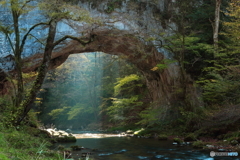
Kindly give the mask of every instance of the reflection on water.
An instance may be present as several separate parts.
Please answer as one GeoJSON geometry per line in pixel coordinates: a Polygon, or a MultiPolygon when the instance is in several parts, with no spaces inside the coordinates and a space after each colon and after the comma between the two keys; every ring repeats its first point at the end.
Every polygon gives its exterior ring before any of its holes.
{"type": "Polygon", "coordinates": [[[96,149],[98,150],[93,152],[92,156],[96,160],[158,160],[162,159],[175,160],[233,160],[232,159],[236,160],[240,160],[239,158],[233,157],[216,157],[214,158],[210,157],[210,151],[203,151],[197,150],[189,146],[181,146],[173,145],[171,141],[159,141],[155,139],[150,139],[130,137],[125,137],[121,135],[100,134],[96,133],[91,134],[89,133],[83,133],[81,134],[76,134],[76,137],[78,137],[77,142],[73,143],[66,143],[61,145],[68,147],[73,145],[77,145],[82,146],[86,148],[96,149]]]}

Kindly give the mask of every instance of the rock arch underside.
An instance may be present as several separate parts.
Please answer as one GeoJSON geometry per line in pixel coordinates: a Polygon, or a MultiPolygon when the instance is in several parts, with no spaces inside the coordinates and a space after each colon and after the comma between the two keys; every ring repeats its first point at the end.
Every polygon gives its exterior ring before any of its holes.
{"type": "MultiPolygon", "coordinates": [[[[69,42],[66,46],[62,48],[58,48],[56,52],[53,53],[49,70],[53,69],[61,65],[67,59],[70,54],[77,54],[89,52],[103,52],[109,54],[117,55],[121,57],[135,65],[140,71],[146,79],[146,84],[149,91],[149,97],[151,98],[151,102],[155,102],[155,107],[161,107],[164,111],[162,117],[166,116],[171,107],[178,105],[180,105],[179,101],[183,101],[182,97],[182,93],[177,92],[182,85],[181,82],[181,77],[179,68],[177,64],[170,64],[169,67],[163,70],[150,70],[154,67],[159,63],[163,63],[164,55],[157,51],[154,45],[146,45],[144,41],[139,40],[136,36],[126,31],[118,30],[112,30],[102,29],[94,32],[95,38],[93,42],[85,46],[80,45],[77,41],[73,41],[69,42]]],[[[27,72],[36,71],[41,62],[42,58],[42,54],[36,54],[24,60],[24,64],[26,64],[23,69],[23,72],[27,72]]],[[[194,95],[196,95],[196,91],[193,86],[193,84],[189,77],[189,83],[187,86],[187,91],[192,103],[196,103],[190,105],[197,105],[197,100],[194,95]]]]}

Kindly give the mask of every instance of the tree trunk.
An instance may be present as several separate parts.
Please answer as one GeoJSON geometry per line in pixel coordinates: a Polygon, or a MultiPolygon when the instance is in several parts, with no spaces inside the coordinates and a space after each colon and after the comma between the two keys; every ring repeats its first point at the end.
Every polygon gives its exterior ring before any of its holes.
{"type": "Polygon", "coordinates": [[[215,53],[214,51],[214,57],[215,59],[217,52],[218,54],[218,38],[219,28],[220,14],[221,0],[216,0],[215,13],[215,17],[213,29],[213,35],[214,49],[215,53]]]}
{"type": "Polygon", "coordinates": [[[16,2],[12,0],[11,3],[11,9],[12,13],[13,23],[15,38],[15,44],[14,48],[12,45],[12,47],[14,54],[15,61],[16,65],[15,64],[15,69],[17,73],[17,89],[15,97],[15,101],[14,104],[16,107],[19,106],[23,98],[23,94],[24,90],[23,85],[22,68],[21,52],[22,52],[20,48],[20,39],[19,22],[19,15],[17,10],[16,9],[17,4],[16,2]]]}
{"type": "Polygon", "coordinates": [[[46,74],[48,70],[49,64],[50,66],[51,55],[55,45],[54,46],[54,41],[56,33],[56,31],[57,21],[53,20],[52,20],[49,25],[49,31],[48,35],[44,52],[44,55],[42,63],[39,68],[37,77],[29,93],[26,98],[21,105],[21,106],[23,110],[19,116],[16,125],[19,125],[24,119],[27,115],[31,108],[31,106],[34,101],[36,97],[36,95],[39,90],[40,89],[43,82],[46,74]]]}

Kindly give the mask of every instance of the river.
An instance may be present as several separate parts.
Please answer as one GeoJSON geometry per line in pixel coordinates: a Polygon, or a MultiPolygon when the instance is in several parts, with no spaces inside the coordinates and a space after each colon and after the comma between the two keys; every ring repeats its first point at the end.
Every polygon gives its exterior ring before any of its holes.
{"type": "Polygon", "coordinates": [[[240,158],[232,157],[213,157],[215,158],[210,157],[210,151],[199,150],[195,149],[190,145],[186,145],[182,146],[178,145],[173,145],[173,142],[168,140],[162,141],[154,139],[141,138],[131,137],[127,137],[114,134],[112,135],[108,134],[92,133],[80,132],[73,135],[77,137],[77,142],[73,143],[61,143],[59,144],[68,147],[76,145],[81,146],[85,148],[90,148],[91,150],[87,150],[84,152],[91,152],[91,156],[95,160],[159,160],[163,159],[174,160],[234,160],[240,160],[240,158]]]}

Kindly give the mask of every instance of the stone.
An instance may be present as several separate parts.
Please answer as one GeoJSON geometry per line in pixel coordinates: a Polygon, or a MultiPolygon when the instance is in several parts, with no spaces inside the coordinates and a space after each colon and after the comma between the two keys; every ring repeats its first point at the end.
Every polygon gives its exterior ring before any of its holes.
{"type": "Polygon", "coordinates": [[[206,145],[207,148],[214,148],[214,145],[206,145]]]}

